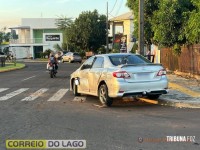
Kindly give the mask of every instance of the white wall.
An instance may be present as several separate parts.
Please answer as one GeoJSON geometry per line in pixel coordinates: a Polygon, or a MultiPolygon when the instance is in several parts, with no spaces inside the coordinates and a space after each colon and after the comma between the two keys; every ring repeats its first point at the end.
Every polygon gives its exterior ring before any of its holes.
{"type": "Polygon", "coordinates": [[[13,55],[16,56],[17,59],[24,58],[28,58],[33,56],[32,51],[31,52],[30,47],[10,47],[10,51],[12,51],[13,55]]]}
{"type": "Polygon", "coordinates": [[[33,29],[38,29],[45,28],[43,29],[57,28],[55,24],[56,20],[55,22],[56,18],[22,18],[22,22],[21,25],[24,26],[29,26],[33,29]]]}
{"type": "Polygon", "coordinates": [[[18,36],[19,40],[19,43],[30,43],[31,42],[30,39],[31,38],[30,35],[30,30],[28,29],[20,29],[18,30],[18,34],[19,38],[18,36]]]}
{"type": "Polygon", "coordinates": [[[43,36],[43,42],[44,44],[48,44],[48,46],[43,46],[43,51],[47,50],[48,49],[54,50],[54,48],[53,48],[55,44],[59,44],[61,46],[62,45],[63,37],[62,33],[44,33],[43,36]],[[59,41],[54,40],[50,41],[46,40],[46,35],[59,35],[60,37],[59,41]]]}

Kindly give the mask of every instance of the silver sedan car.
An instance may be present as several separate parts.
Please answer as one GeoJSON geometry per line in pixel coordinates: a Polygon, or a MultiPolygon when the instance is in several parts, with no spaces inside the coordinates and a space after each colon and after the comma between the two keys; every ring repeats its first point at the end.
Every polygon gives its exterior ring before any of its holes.
{"type": "Polygon", "coordinates": [[[76,71],[71,74],[70,84],[70,88],[73,92],[75,96],[82,94],[98,96],[101,103],[108,106],[111,106],[113,102],[113,98],[131,96],[146,96],[151,99],[157,99],[162,94],[166,94],[168,90],[168,80],[166,76],[166,72],[164,68],[163,68],[161,64],[156,64],[152,63],[141,55],[126,53],[114,53],[112,54],[108,54],[96,55],[91,57],[84,62],[76,71]]]}
{"type": "Polygon", "coordinates": [[[73,52],[69,52],[65,54],[62,56],[62,61],[63,63],[67,61],[70,63],[74,62],[78,62],[81,63],[82,62],[82,58],[81,57],[78,53],[73,52]]]}

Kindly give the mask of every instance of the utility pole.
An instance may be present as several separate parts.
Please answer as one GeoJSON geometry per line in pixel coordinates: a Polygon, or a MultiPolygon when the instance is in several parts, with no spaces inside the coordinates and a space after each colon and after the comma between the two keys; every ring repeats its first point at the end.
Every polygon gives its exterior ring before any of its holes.
{"type": "Polygon", "coordinates": [[[107,11],[106,24],[106,53],[110,52],[109,51],[108,44],[108,0],[107,2],[107,11]]]}
{"type": "Polygon", "coordinates": [[[144,0],[139,0],[139,45],[138,46],[139,54],[144,56],[144,0]]]}

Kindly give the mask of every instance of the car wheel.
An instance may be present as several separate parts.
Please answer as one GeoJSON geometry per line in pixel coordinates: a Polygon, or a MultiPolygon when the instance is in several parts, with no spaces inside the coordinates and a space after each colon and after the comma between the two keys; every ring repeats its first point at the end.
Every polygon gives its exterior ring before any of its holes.
{"type": "Polygon", "coordinates": [[[153,100],[158,99],[160,95],[158,94],[154,95],[147,95],[148,98],[153,100]]]}
{"type": "Polygon", "coordinates": [[[104,84],[103,84],[99,87],[98,92],[98,94],[100,102],[104,105],[106,105],[110,107],[112,105],[113,101],[113,99],[108,96],[108,89],[106,85],[104,84]]]}
{"type": "Polygon", "coordinates": [[[74,96],[80,96],[80,93],[78,93],[78,87],[75,83],[75,80],[73,80],[73,92],[74,96]]]}

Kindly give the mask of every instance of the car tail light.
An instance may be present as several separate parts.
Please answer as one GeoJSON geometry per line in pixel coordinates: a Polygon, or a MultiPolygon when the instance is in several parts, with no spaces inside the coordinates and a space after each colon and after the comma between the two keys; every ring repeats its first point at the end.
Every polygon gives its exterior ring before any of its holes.
{"type": "Polygon", "coordinates": [[[130,78],[130,75],[125,71],[115,71],[117,72],[113,72],[113,76],[117,78],[130,78]]]}
{"type": "Polygon", "coordinates": [[[166,70],[164,69],[160,70],[159,69],[159,73],[158,71],[157,76],[167,75],[166,74],[166,70]]]}

